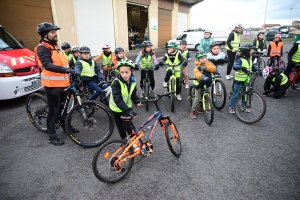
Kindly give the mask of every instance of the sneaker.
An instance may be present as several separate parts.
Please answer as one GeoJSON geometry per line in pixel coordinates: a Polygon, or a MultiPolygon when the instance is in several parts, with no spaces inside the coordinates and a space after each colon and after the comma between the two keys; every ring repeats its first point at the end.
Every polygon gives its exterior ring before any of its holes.
{"type": "Polygon", "coordinates": [[[144,93],[145,92],[141,91],[140,98],[144,98],[144,93]]]}
{"type": "Polygon", "coordinates": [[[229,113],[231,114],[235,114],[235,112],[233,108],[231,107],[229,107],[229,113]]]}
{"type": "Polygon", "coordinates": [[[193,110],[190,114],[191,118],[196,119],[197,117],[194,111],[193,110]]]}
{"type": "Polygon", "coordinates": [[[299,90],[299,86],[298,88],[297,84],[293,84],[292,87],[293,90],[299,90]]]}
{"type": "Polygon", "coordinates": [[[167,88],[167,82],[164,81],[163,83],[163,87],[166,88],[167,88]]]}
{"type": "Polygon", "coordinates": [[[185,88],[188,89],[189,88],[189,84],[185,84],[185,88]]]}
{"type": "Polygon", "coordinates": [[[58,137],[53,137],[55,138],[49,138],[48,142],[55,145],[63,145],[64,143],[64,141],[59,139],[58,137]]]}
{"type": "Polygon", "coordinates": [[[234,76],[230,75],[229,76],[230,79],[234,78],[234,76]]]}
{"type": "Polygon", "coordinates": [[[240,108],[242,109],[241,110],[245,112],[250,113],[250,109],[244,106],[240,108]]]}
{"type": "Polygon", "coordinates": [[[287,95],[288,89],[287,89],[284,96],[286,97],[287,95]]]}
{"type": "Polygon", "coordinates": [[[180,94],[178,94],[177,96],[176,94],[177,100],[181,101],[182,99],[180,94]]]}
{"type": "Polygon", "coordinates": [[[157,96],[155,91],[153,90],[152,89],[151,93],[154,98],[158,97],[157,96]]]}
{"type": "Polygon", "coordinates": [[[203,110],[199,108],[197,111],[197,113],[202,114],[203,114],[203,110]]]}
{"type": "MultiPolygon", "coordinates": [[[[71,125],[71,129],[72,133],[78,133],[79,131],[79,129],[77,129],[72,126],[71,125]]],[[[66,131],[67,130],[63,129],[63,132],[66,133],[66,131]]]]}
{"type": "Polygon", "coordinates": [[[224,77],[228,80],[230,80],[230,76],[228,75],[227,75],[224,77]]]}

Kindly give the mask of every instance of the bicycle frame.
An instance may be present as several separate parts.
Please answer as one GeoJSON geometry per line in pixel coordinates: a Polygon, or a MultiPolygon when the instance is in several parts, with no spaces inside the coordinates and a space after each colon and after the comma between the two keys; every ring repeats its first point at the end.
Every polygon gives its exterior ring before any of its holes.
{"type": "Polygon", "coordinates": [[[289,76],[290,83],[293,85],[295,82],[300,76],[300,70],[299,66],[300,68],[300,63],[295,66],[297,67],[294,67],[289,76]],[[295,73],[297,74],[293,77],[292,74],[295,73]]]}
{"type": "MultiPolygon", "coordinates": [[[[208,96],[210,99],[210,95],[207,90],[206,85],[204,85],[202,93],[203,93],[202,96],[202,102],[206,102],[205,101],[205,96],[208,96]]],[[[205,103],[201,104],[203,105],[203,109],[206,110],[206,107],[205,103]]],[[[211,109],[211,107],[209,103],[208,109],[211,109]]]]}
{"type": "MultiPolygon", "coordinates": [[[[169,80],[168,85],[169,92],[172,92],[171,83],[172,79],[173,80],[175,81],[174,88],[174,92],[176,92],[176,79],[175,72],[182,72],[182,66],[180,65],[167,65],[168,67],[166,68],[170,67],[172,68],[171,71],[172,69],[172,74],[169,80]],[[175,70],[175,67],[180,67],[180,70],[175,70]]],[[[176,95],[176,93],[173,94],[176,95]]]]}

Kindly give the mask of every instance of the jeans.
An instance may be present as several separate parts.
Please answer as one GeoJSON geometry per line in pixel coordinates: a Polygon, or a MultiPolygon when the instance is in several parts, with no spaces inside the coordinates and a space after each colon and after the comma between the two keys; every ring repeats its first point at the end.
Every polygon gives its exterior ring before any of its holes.
{"type": "Polygon", "coordinates": [[[230,107],[233,108],[234,108],[234,106],[237,96],[238,96],[241,89],[243,85],[243,82],[238,81],[234,80],[233,93],[233,94],[230,101],[230,107]]]}
{"type": "Polygon", "coordinates": [[[99,96],[100,96],[104,88],[105,90],[107,87],[106,85],[102,85],[101,87],[97,85],[97,82],[99,81],[85,81],[84,84],[85,85],[87,86],[89,90],[94,91],[94,93],[90,96],[89,100],[94,100],[99,96]]]}

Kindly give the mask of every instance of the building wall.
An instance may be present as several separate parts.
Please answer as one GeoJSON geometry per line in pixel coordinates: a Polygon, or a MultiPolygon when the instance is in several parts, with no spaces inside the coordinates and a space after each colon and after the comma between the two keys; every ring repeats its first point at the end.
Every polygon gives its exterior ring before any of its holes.
{"type": "Polygon", "coordinates": [[[126,0],[113,0],[114,17],[115,33],[116,47],[123,47],[126,52],[128,51],[128,27],[127,16],[127,9],[126,0]]]}
{"type": "Polygon", "coordinates": [[[178,6],[179,4],[175,2],[174,3],[173,5],[174,7],[172,11],[172,17],[171,32],[171,38],[169,39],[174,38],[178,35],[178,6]]]}
{"type": "Polygon", "coordinates": [[[157,48],[158,46],[158,30],[153,30],[152,28],[153,24],[153,20],[151,19],[155,19],[158,20],[158,0],[151,0],[151,3],[148,9],[148,15],[149,25],[148,29],[149,33],[149,37],[153,45],[153,48],[157,48]]]}

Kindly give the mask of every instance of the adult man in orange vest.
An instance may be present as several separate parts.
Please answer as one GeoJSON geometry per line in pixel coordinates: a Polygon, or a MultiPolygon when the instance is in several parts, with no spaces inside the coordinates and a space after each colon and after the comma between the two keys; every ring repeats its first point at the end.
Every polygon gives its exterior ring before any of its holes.
{"type": "MultiPolygon", "coordinates": [[[[49,143],[56,145],[61,145],[65,142],[59,139],[56,134],[55,124],[56,124],[59,112],[59,110],[62,98],[62,93],[64,89],[70,85],[69,78],[68,74],[77,75],[76,70],[69,69],[68,65],[68,61],[66,57],[59,49],[57,45],[57,31],[61,28],[48,22],[43,22],[37,26],[37,31],[41,38],[40,43],[35,49],[36,55],[36,59],[38,66],[42,68],[41,76],[41,80],[42,84],[45,88],[46,93],[48,101],[49,111],[47,118],[47,126],[49,137],[49,143]]],[[[64,123],[65,122],[61,122],[64,130],[65,130],[64,123]]],[[[79,131],[73,128],[73,132],[77,132],[79,131]]],[[[66,115],[66,113],[63,114],[66,115]]]]}

